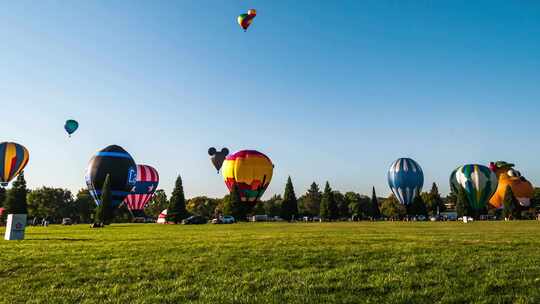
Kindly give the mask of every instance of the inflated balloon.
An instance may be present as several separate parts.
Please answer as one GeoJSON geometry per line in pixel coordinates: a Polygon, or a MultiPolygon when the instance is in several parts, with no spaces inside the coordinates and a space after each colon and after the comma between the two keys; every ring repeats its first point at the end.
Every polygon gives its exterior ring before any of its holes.
{"type": "Polygon", "coordinates": [[[19,144],[11,142],[2,142],[0,145],[0,185],[5,187],[15,177],[23,171],[29,160],[29,153],[27,149],[23,146],[19,144]]]}
{"type": "Polygon", "coordinates": [[[227,187],[231,192],[236,183],[240,193],[241,200],[246,202],[255,203],[264,193],[271,181],[273,173],[273,165],[270,159],[262,153],[252,150],[242,150],[226,157],[226,159],[223,165],[222,174],[227,187]]]}
{"type": "Polygon", "coordinates": [[[218,152],[214,147],[210,147],[212,148],[209,148],[208,153],[210,155],[211,161],[214,166],[218,172],[221,168],[225,159],[229,153],[229,151],[227,148],[223,148],[218,152]]]}
{"type": "Polygon", "coordinates": [[[455,193],[457,194],[459,190],[459,183],[458,183],[456,178],[456,174],[459,168],[459,167],[452,171],[452,172],[450,176],[450,190],[455,193]]]}
{"type": "Polygon", "coordinates": [[[392,163],[388,172],[388,184],[394,194],[401,204],[409,206],[420,193],[422,189],[424,181],[424,176],[421,167],[413,160],[409,158],[401,158],[392,163]]]}
{"type": "Polygon", "coordinates": [[[498,186],[498,182],[496,174],[486,166],[474,164],[468,164],[458,168],[455,175],[455,179],[460,187],[464,189],[471,207],[475,210],[481,210],[487,207],[487,202],[495,192],[498,186]]]}
{"type": "Polygon", "coordinates": [[[490,162],[490,168],[497,175],[498,181],[498,186],[494,195],[490,198],[489,202],[492,207],[499,209],[504,207],[503,202],[507,187],[510,186],[514,195],[521,206],[526,208],[530,206],[532,198],[534,194],[534,186],[522,175],[520,171],[514,169],[514,164],[509,163],[502,161],[490,162]]]}
{"type": "Polygon", "coordinates": [[[78,129],[79,125],[79,124],[77,121],[73,120],[70,119],[65,122],[64,128],[70,137],[71,137],[71,133],[72,134],[78,129]]]}
{"type": "Polygon", "coordinates": [[[137,176],[135,186],[131,193],[124,199],[124,202],[134,217],[144,217],[144,209],[156,190],[159,182],[159,177],[158,173],[156,169],[150,166],[146,165],[137,165],[137,176]]]}
{"type": "Polygon", "coordinates": [[[248,27],[252,24],[253,20],[256,16],[256,14],[257,14],[255,9],[250,9],[247,14],[242,14],[237,17],[237,21],[240,26],[245,30],[243,31],[247,31],[248,27]]]}
{"type": "Polygon", "coordinates": [[[101,197],[102,187],[108,173],[110,176],[110,183],[112,195],[113,207],[119,206],[126,197],[132,190],[136,183],[137,177],[137,171],[135,163],[132,157],[122,147],[115,145],[111,145],[100,151],[94,156],[91,159],[88,166],[85,179],[90,193],[94,199],[97,205],[101,205],[101,197]]]}

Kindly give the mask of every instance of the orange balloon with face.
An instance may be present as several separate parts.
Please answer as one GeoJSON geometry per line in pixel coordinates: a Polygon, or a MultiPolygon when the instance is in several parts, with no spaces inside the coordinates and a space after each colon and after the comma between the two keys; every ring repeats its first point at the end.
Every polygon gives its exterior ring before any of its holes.
{"type": "Polygon", "coordinates": [[[498,209],[503,208],[503,202],[507,186],[510,186],[514,195],[519,202],[521,206],[526,208],[530,206],[530,201],[533,195],[534,188],[530,182],[526,178],[522,176],[520,172],[514,169],[513,170],[514,164],[507,163],[502,161],[491,162],[490,167],[496,174],[498,178],[498,187],[495,193],[489,201],[491,206],[498,209]]]}

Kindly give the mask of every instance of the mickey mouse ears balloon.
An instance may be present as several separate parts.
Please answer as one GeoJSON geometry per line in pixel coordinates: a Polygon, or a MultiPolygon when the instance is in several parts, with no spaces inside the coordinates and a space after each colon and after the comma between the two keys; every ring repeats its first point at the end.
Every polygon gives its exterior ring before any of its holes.
{"type": "Polygon", "coordinates": [[[226,148],[222,148],[219,152],[213,147],[212,147],[208,149],[208,153],[210,156],[211,161],[214,166],[218,172],[221,168],[225,159],[229,153],[229,150],[226,148]]]}
{"type": "Polygon", "coordinates": [[[247,14],[242,14],[237,17],[237,21],[240,26],[246,31],[253,21],[257,14],[255,9],[251,9],[249,10],[248,10],[247,14]]]}

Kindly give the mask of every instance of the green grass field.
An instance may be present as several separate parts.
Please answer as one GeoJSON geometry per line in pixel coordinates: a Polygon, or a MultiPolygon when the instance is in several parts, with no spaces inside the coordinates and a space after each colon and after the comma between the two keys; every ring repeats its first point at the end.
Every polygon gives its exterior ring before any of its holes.
{"type": "Polygon", "coordinates": [[[90,229],[87,225],[35,227],[27,228],[27,241],[0,241],[0,301],[6,303],[168,303],[194,302],[207,303],[438,303],[540,303],[540,222],[522,221],[518,222],[432,223],[370,222],[354,223],[290,224],[285,223],[183,226],[148,224],[117,224],[101,229],[90,229]]]}

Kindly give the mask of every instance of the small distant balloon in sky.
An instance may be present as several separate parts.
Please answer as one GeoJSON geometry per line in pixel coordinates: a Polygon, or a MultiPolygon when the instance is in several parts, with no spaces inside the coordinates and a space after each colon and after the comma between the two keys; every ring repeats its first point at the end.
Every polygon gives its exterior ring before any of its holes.
{"type": "Polygon", "coordinates": [[[79,125],[79,123],[75,120],[70,119],[66,121],[64,127],[65,131],[68,133],[69,137],[78,129],[79,125]]]}
{"type": "Polygon", "coordinates": [[[221,168],[225,159],[228,155],[230,151],[226,148],[222,148],[221,151],[217,151],[215,147],[212,147],[208,149],[208,153],[210,156],[211,161],[214,166],[218,172],[221,168]]]}
{"type": "Polygon", "coordinates": [[[243,31],[247,31],[248,27],[252,24],[254,18],[256,17],[257,13],[255,9],[251,9],[249,10],[248,10],[247,14],[242,14],[237,17],[238,24],[245,30],[243,31]]]}

